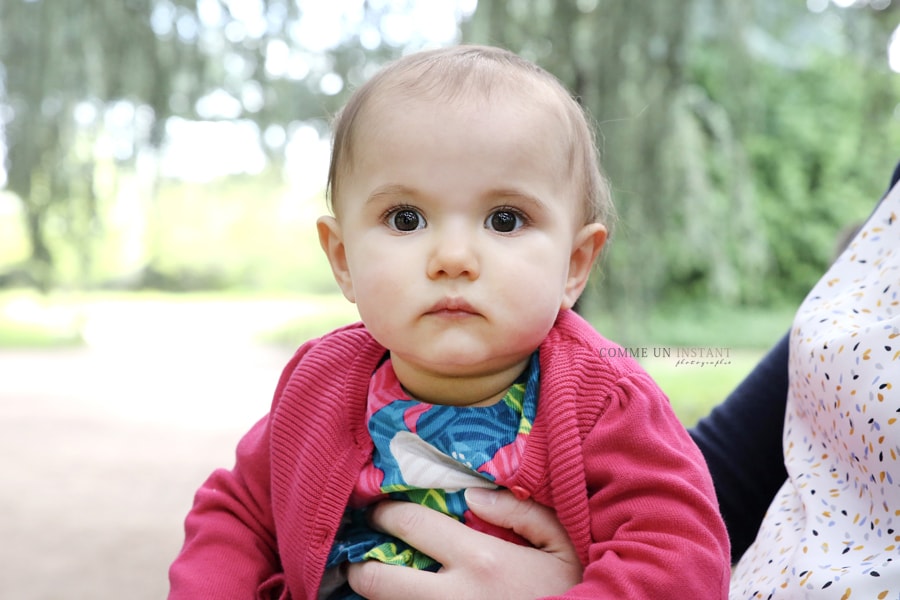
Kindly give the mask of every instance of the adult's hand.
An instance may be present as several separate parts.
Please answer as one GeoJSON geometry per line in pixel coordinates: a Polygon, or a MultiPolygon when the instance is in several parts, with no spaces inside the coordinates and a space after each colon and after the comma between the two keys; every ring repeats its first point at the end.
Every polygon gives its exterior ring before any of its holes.
{"type": "Polygon", "coordinates": [[[426,507],[408,502],[383,502],[372,510],[371,520],[374,526],[403,540],[439,561],[444,567],[436,573],[371,561],[349,565],[348,582],[357,593],[372,600],[452,600],[463,598],[474,600],[516,599],[524,600],[562,593],[581,581],[583,568],[565,531],[552,510],[531,500],[518,501],[510,492],[472,488],[465,492],[469,508],[483,520],[514,531],[535,547],[520,546],[471,529],[462,523],[426,507]]]}

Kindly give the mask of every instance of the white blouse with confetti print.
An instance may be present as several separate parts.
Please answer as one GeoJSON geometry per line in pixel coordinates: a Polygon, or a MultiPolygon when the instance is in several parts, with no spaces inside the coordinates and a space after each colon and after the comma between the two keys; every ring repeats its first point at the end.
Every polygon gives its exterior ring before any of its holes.
{"type": "Polygon", "coordinates": [[[756,539],[737,565],[732,579],[730,600],[768,599],[900,600],[900,373],[900,187],[892,189],[841,256],[808,295],[797,314],[792,328],[789,367],[790,380],[783,439],[784,457],[789,477],[769,507],[756,539]]]}

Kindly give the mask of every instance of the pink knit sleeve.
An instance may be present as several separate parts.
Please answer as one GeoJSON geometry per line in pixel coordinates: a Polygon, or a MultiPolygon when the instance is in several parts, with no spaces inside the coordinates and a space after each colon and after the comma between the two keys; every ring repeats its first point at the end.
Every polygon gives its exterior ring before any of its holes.
{"type": "Polygon", "coordinates": [[[711,479],[702,456],[673,412],[667,399],[647,374],[636,371],[618,381],[611,393],[609,405],[585,441],[584,454],[591,520],[591,543],[583,583],[566,594],[566,598],[621,599],[625,598],[656,599],[685,598],[711,600],[727,598],[730,572],[729,541],[719,512],[711,479]]]}
{"type": "MultiPolygon", "coordinates": [[[[270,494],[269,416],[257,423],[238,443],[235,466],[230,470],[218,469],[207,479],[196,493],[193,506],[185,521],[185,543],[169,570],[170,587],[169,600],[197,600],[231,598],[280,598],[283,594],[284,584],[277,549],[270,494]]],[[[289,375],[311,343],[300,349],[285,369],[274,397],[278,399],[289,375]]]]}

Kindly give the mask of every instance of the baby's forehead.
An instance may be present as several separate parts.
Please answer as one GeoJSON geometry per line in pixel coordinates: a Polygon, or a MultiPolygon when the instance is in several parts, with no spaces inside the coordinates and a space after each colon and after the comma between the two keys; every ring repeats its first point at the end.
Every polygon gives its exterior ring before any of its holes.
{"type": "Polygon", "coordinates": [[[431,149],[440,153],[446,141],[448,148],[464,144],[474,149],[498,148],[497,143],[504,143],[506,158],[537,151],[542,155],[544,164],[554,164],[561,177],[569,180],[576,137],[562,110],[535,94],[485,94],[475,90],[471,94],[451,96],[404,94],[393,94],[372,100],[371,107],[360,114],[344,158],[343,175],[350,176],[356,166],[364,165],[395,143],[406,145],[405,136],[436,142],[438,146],[431,149]]]}
{"type": "Polygon", "coordinates": [[[359,160],[364,160],[371,150],[392,134],[391,127],[405,128],[404,112],[416,107],[434,111],[435,123],[443,113],[456,119],[460,113],[444,113],[439,111],[473,111],[473,122],[489,119],[494,115],[510,112],[523,116],[523,121],[508,126],[520,135],[533,133],[532,137],[523,139],[524,144],[539,138],[547,158],[558,155],[563,161],[561,173],[570,180],[584,199],[586,220],[591,221],[606,213],[607,196],[602,191],[604,180],[598,168],[596,147],[589,119],[577,102],[558,80],[544,70],[523,61],[466,60],[456,57],[448,61],[403,62],[377,75],[354,94],[337,121],[329,180],[332,198],[338,198],[341,178],[352,175],[359,160]],[[477,110],[486,112],[480,119],[477,110]]]}
{"type": "Polygon", "coordinates": [[[502,69],[494,67],[474,72],[447,72],[443,74],[427,72],[418,77],[414,72],[383,81],[382,85],[372,90],[371,100],[402,103],[407,102],[447,104],[460,106],[494,104],[518,105],[536,103],[550,110],[565,111],[565,104],[563,96],[567,94],[545,78],[519,69],[502,69]]]}
{"type": "Polygon", "coordinates": [[[541,118],[551,122],[563,140],[571,140],[573,120],[563,99],[553,87],[535,77],[504,77],[490,82],[488,86],[479,86],[477,81],[463,81],[454,86],[444,80],[431,85],[422,81],[401,82],[395,85],[387,85],[373,91],[361,109],[355,128],[359,130],[377,134],[377,130],[388,123],[402,121],[404,116],[415,110],[431,111],[437,120],[443,114],[470,114],[476,117],[498,111],[506,114],[526,116],[530,119],[541,118]]]}

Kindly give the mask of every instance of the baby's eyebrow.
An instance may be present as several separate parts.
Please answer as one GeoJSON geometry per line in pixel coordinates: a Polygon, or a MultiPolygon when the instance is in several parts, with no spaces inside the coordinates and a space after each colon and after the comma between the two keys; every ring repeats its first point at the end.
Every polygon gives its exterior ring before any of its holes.
{"type": "Polygon", "coordinates": [[[372,201],[394,198],[400,196],[406,197],[417,196],[416,190],[407,186],[400,184],[386,184],[378,187],[369,194],[367,202],[374,202],[372,201]]]}
{"type": "MultiPolygon", "coordinates": [[[[546,201],[521,189],[509,187],[499,187],[486,190],[480,197],[480,201],[485,205],[509,202],[522,205],[525,210],[538,212],[546,209],[547,205],[546,201]]],[[[396,201],[399,197],[409,201],[418,199],[423,200],[427,198],[427,194],[413,187],[402,184],[389,183],[377,187],[368,196],[366,204],[388,201],[396,201]]]]}
{"type": "Polygon", "coordinates": [[[547,203],[538,197],[518,189],[500,188],[501,189],[490,190],[486,197],[494,201],[503,201],[507,199],[523,203],[529,205],[532,210],[541,210],[545,208],[547,203]]]}

